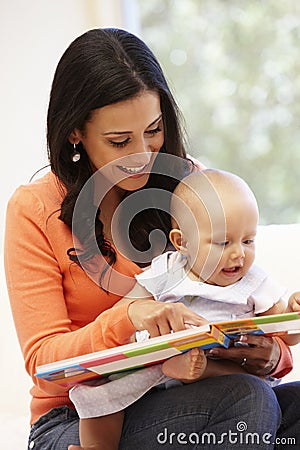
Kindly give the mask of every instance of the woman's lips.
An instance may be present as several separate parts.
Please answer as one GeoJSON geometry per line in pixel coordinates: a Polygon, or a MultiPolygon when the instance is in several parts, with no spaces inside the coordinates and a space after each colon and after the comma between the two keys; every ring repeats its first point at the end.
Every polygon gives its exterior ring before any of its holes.
{"type": "Polygon", "coordinates": [[[128,175],[132,178],[136,178],[142,176],[146,173],[148,173],[149,172],[145,170],[148,166],[150,164],[146,164],[146,165],[135,167],[131,167],[119,165],[117,166],[120,170],[128,175]]]}

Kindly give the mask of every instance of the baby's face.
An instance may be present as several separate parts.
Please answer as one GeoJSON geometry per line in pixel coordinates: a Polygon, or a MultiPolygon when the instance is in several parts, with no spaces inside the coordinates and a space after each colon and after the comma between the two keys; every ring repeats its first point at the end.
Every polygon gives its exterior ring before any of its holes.
{"type": "Polygon", "coordinates": [[[196,221],[198,225],[199,233],[191,233],[187,240],[188,260],[192,274],[201,280],[211,284],[222,286],[227,286],[233,284],[239,280],[247,273],[254,261],[255,257],[255,238],[257,230],[258,216],[257,208],[256,204],[250,201],[243,203],[235,199],[231,196],[230,198],[223,198],[222,203],[224,214],[221,218],[219,213],[216,217],[213,217],[213,209],[208,213],[202,208],[197,208],[195,214],[196,221]],[[198,237],[200,235],[200,244],[198,237]]]}

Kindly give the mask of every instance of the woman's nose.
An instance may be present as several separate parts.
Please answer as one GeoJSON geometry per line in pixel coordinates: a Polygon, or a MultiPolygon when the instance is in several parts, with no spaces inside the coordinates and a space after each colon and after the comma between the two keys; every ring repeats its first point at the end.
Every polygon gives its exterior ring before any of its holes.
{"type": "Polygon", "coordinates": [[[134,146],[134,148],[131,148],[130,154],[127,155],[128,163],[132,164],[133,165],[145,165],[149,163],[150,162],[152,153],[148,146],[146,145],[145,141],[140,141],[142,142],[134,146]]]}

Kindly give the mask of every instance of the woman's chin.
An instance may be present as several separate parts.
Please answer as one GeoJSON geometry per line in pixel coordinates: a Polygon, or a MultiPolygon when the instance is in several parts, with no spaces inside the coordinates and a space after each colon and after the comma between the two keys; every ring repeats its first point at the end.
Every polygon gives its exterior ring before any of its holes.
{"type": "Polygon", "coordinates": [[[124,179],[118,183],[118,187],[128,191],[134,191],[138,189],[140,189],[146,185],[149,179],[150,174],[148,173],[144,173],[142,174],[138,174],[129,176],[124,179]]]}

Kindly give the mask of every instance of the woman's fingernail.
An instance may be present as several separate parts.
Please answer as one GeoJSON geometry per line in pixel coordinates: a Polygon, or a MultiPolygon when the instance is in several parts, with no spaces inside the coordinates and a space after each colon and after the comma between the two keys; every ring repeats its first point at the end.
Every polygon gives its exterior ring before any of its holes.
{"type": "Polygon", "coordinates": [[[219,354],[219,351],[216,349],[213,349],[209,350],[208,354],[211,355],[215,356],[219,354]]]}

